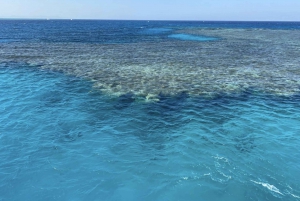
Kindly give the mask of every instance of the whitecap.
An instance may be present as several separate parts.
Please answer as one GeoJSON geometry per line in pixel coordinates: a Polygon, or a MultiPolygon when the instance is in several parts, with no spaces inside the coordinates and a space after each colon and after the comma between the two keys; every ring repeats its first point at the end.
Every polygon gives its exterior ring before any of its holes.
{"type": "Polygon", "coordinates": [[[259,184],[266,188],[267,188],[271,191],[281,195],[283,195],[279,190],[278,188],[277,188],[273,185],[267,183],[259,182],[251,180],[253,182],[257,184],[259,184]]]}
{"type": "Polygon", "coordinates": [[[291,193],[289,194],[296,198],[300,199],[300,196],[295,195],[291,193]]]}

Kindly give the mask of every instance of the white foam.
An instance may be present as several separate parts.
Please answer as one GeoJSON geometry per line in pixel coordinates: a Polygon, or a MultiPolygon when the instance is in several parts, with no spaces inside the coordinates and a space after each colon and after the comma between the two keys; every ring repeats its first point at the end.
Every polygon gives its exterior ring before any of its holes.
{"type": "Polygon", "coordinates": [[[300,199],[300,196],[295,195],[291,193],[289,194],[296,198],[300,199]]]}
{"type": "Polygon", "coordinates": [[[277,189],[274,185],[268,184],[269,183],[258,182],[251,180],[253,182],[257,184],[259,184],[263,186],[264,187],[268,188],[269,190],[279,194],[284,195],[279,191],[278,187],[277,189]]]}

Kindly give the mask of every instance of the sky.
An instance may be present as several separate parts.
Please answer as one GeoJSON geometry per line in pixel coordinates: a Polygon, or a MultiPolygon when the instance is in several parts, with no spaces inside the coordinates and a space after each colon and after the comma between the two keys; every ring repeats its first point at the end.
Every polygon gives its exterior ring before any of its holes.
{"type": "Polygon", "coordinates": [[[220,20],[253,21],[300,21],[300,0],[150,0],[69,0],[0,0],[0,18],[11,18],[68,19],[113,19],[136,20],[220,20]]]}

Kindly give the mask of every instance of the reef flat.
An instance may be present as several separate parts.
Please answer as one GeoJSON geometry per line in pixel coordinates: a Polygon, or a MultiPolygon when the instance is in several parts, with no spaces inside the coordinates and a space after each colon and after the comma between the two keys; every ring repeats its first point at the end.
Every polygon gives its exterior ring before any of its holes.
{"type": "Polygon", "coordinates": [[[195,38],[199,36],[205,36],[219,39],[209,41],[183,40],[167,37],[159,42],[145,41],[126,43],[111,43],[61,42],[52,43],[48,42],[12,42],[0,43],[0,62],[18,61],[27,63],[33,66],[37,65],[44,69],[49,69],[62,72],[91,80],[96,88],[107,94],[119,96],[130,93],[138,97],[149,99],[157,99],[159,94],[174,95],[184,92],[192,96],[196,95],[211,96],[221,93],[238,93],[249,89],[266,93],[287,96],[299,93],[300,89],[300,30],[244,29],[214,28],[194,28],[172,31],[179,36],[190,34],[195,38]]]}

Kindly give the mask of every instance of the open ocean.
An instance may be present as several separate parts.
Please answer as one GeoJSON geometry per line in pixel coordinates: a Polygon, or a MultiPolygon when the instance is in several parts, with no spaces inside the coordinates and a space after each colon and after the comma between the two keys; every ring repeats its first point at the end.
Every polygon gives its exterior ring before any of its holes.
{"type": "Polygon", "coordinates": [[[281,22],[141,21],[59,20],[0,20],[0,201],[17,201],[21,200],[40,201],[189,201],[300,201],[300,22],[281,22]]]}

